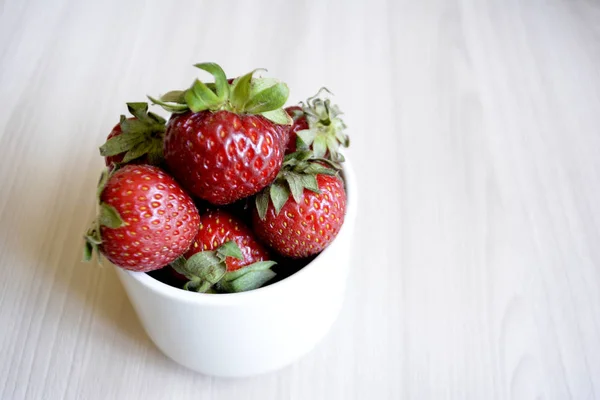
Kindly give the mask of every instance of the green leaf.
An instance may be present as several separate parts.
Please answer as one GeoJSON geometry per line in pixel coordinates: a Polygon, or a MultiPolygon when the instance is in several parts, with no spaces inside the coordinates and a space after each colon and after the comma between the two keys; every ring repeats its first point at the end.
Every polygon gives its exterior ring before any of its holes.
{"type": "Polygon", "coordinates": [[[302,181],[302,183],[303,187],[316,193],[320,193],[320,190],[318,186],[317,180],[315,175],[309,175],[301,174],[299,176],[302,181]]]}
{"type": "Polygon", "coordinates": [[[92,231],[92,233],[88,232],[84,237],[86,241],[87,242],[93,245],[99,245],[103,242],[102,241],[100,237],[99,232],[95,231],[92,231]]]}
{"type": "Polygon", "coordinates": [[[289,90],[286,84],[282,82],[278,83],[265,89],[251,97],[245,105],[244,110],[245,112],[253,114],[275,110],[281,108],[285,103],[289,95],[289,90]]]}
{"type": "Polygon", "coordinates": [[[120,123],[121,131],[122,129],[123,133],[116,137],[120,137],[126,134],[146,134],[154,128],[155,129],[163,128],[156,125],[156,127],[149,124],[149,121],[145,121],[137,119],[127,119],[120,123]]]}
{"type": "Polygon", "coordinates": [[[257,271],[249,272],[234,280],[230,281],[221,281],[218,286],[221,292],[234,293],[243,292],[256,289],[261,287],[276,276],[276,273],[270,270],[265,270],[263,271],[257,271]]]}
{"type": "Polygon", "coordinates": [[[160,106],[167,111],[173,113],[181,113],[185,112],[189,110],[189,108],[187,104],[180,104],[173,102],[168,102],[159,100],[154,98],[150,96],[147,96],[148,98],[152,103],[160,106]]]}
{"type": "Polygon", "coordinates": [[[306,130],[301,130],[296,133],[298,137],[299,138],[308,146],[309,146],[313,143],[315,139],[317,134],[317,130],[308,129],[304,129],[306,130]]]}
{"type": "Polygon", "coordinates": [[[125,223],[122,219],[117,210],[112,206],[106,203],[100,203],[99,223],[101,226],[105,226],[114,229],[119,228],[125,225],[125,223]]]}
{"type": "Polygon", "coordinates": [[[152,119],[153,122],[161,126],[162,126],[163,130],[164,130],[164,126],[162,125],[165,125],[166,121],[164,118],[159,115],[152,112],[148,112],[148,116],[152,119]]]}
{"type": "Polygon", "coordinates": [[[154,165],[159,165],[163,162],[164,158],[163,151],[162,138],[154,139],[150,150],[147,154],[147,159],[149,164],[154,165]]]}
{"type": "Polygon", "coordinates": [[[83,256],[82,260],[85,262],[90,262],[92,258],[94,247],[93,245],[86,240],[86,242],[84,244],[83,256]]]}
{"type": "Polygon", "coordinates": [[[179,90],[174,90],[176,91],[172,91],[168,92],[162,96],[161,96],[160,100],[164,102],[173,103],[185,104],[185,100],[184,95],[185,91],[179,90]]]}
{"type": "Polygon", "coordinates": [[[314,157],[319,158],[321,158],[325,156],[327,149],[327,144],[326,139],[325,137],[321,135],[317,135],[314,140],[313,145],[313,147],[314,157]]]}
{"type": "Polygon", "coordinates": [[[229,272],[223,277],[223,281],[232,281],[250,272],[262,271],[270,269],[273,266],[277,264],[275,261],[266,260],[268,261],[259,261],[248,265],[235,271],[229,272]]]}
{"type": "Polygon", "coordinates": [[[273,261],[259,261],[238,270],[226,273],[223,278],[218,284],[219,290],[223,292],[241,292],[256,289],[262,286],[270,280],[274,278],[276,275],[270,268],[277,263],[273,261]]]}
{"type": "Polygon", "coordinates": [[[342,170],[341,164],[337,162],[327,158],[323,158],[317,159],[313,159],[322,163],[328,168],[334,171],[333,175],[337,174],[337,172],[342,170]]]}
{"type": "MultiPolygon", "coordinates": [[[[342,113],[337,105],[331,104],[331,99],[325,99],[318,97],[324,94],[332,94],[327,90],[323,88],[316,95],[308,99],[307,102],[302,104],[302,109],[306,116],[310,130],[316,133],[316,138],[313,139],[312,147],[315,153],[315,158],[322,158],[327,154],[328,158],[335,162],[344,162],[344,156],[338,153],[340,146],[349,147],[349,141],[348,137],[344,132],[346,125],[343,120],[339,117],[342,113]]],[[[298,134],[297,144],[297,148],[303,148],[304,143],[311,145],[311,138],[307,133],[298,134]]]]}
{"type": "Polygon", "coordinates": [[[278,79],[265,77],[261,77],[259,78],[253,78],[251,81],[250,92],[249,97],[252,97],[266,89],[275,85],[280,82],[278,79]]]}
{"type": "Polygon", "coordinates": [[[276,214],[278,214],[287,201],[289,197],[290,193],[289,189],[284,185],[278,182],[274,182],[270,187],[270,196],[274,206],[276,214]]]}
{"type": "Polygon", "coordinates": [[[293,125],[293,119],[289,116],[285,110],[281,109],[276,110],[269,111],[258,113],[261,115],[271,121],[277,124],[284,125],[293,125]]]}
{"type": "Polygon", "coordinates": [[[232,105],[236,110],[240,111],[244,109],[244,107],[250,96],[252,75],[259,69],[256,69],[236,79],[233,84],[232,92],[230,96],[230,101],[232,105]]]}
{"type": "Polygon", "coordinates": [[[210,291],[213,285],[211,282],[207,281],[203,281],[201,285],[194,290],[197,292],[202,293],[206,293],[210,291]]]}
{"type": "Polygon", "coordinates": [[[96,196],[98,203],[100,202],[100,198],[108,181],[110,175],[108,169],[109,168],[104,168],[101,173],[97,186],[96,196]]]}
{"type": "Polygon", "coordinates": [[[302,171],[306,174],[315,175],[321,174],[324,175],[328,175],[332,176],[337,174],[337,171],[333,169],[320,164],[315,162],[308,164],[308,166],[302,171]]]}
{"type": "Polygon", "coordinates": [[[342,153],[338,152],[332,152],[330,151],[331,156],[331,160],[337,163],[340,163],[345,162],[345,158],[342,153]]]}
{"type": "Polygon", "coordinates": [[[183,287],[188,290],[192,290],[200,292],[205,292],[222,279],[226,272],[226,266],[224,262],[222,262],[215,251],[204,251],[192,255],[185,263],[183,267],[179,266],[187,277],[192,279],[183,287]]]}
{"type": "Polygon", "coordinates": [[[202,272],[199,276],[202,280],[208,282],[212,285],[220,281],[226,272],[226,267],[225,263],[221,263],[204,268],[202,272]]]}
{"type": "Polygon", "coordinates": [[[260,220],[264,220],[267,212],[269,201],[269,194],[266,189],[257,194],[255,200],[257,210],[260,220]]]}
{"type": "Polygon", "coordinates": [[[222,102],[228,97],[229,93],[229,86],[226,75],[221,67],[215,63],[200,63],[193,66],[208,72],[214,76],[215,81],[214,85],[215,85],[216,94],[220,101],[222,102]]]}
{"type": "Polygon", "coordinates": [[[306,160],[310,159],[313,155],[312,151],[308,150],[297,150],[296,152],[288,154],[284,158],[283,165],[285,168],[285,170],[298,170],[297,166],[307,165],[306,160]]]}
{"type": "Polygon", "coordinates": [[[152,150],[153,144],[151,141],[144,141],[139,143],[126,153],[123,159],[122,163],[127,163],[144,155],[148,153],[152,150]]]}
{"type": "MultiPolygon", "coordinates": [[[[111,156],[123,153],[145,140],[145,136],[143,132],[138,132],[132,131],[130,132],[124,132],[107,140],[99,149],[101,156],[111,156]]],[[[125,121],[124,124],[129,121],[125,121]]]]}
{"type": "Polygon", "coordinates": [[[186,261],[186,259],[182,256],[179,257],[169,264],[174,270],[180,274],[184,275],[188,278],[188,272],[185,267],[186,261]]]}
{"type": "Polygon", "coordinates": [[[296,149],[303,150],[308,150],[310,149],[309,145],[304,142],[300,136],[296,136],[296,149]]]}
{"type": "Polygon", "coordinates": [[[221,260],[217,256],[215,251],[202,251],[204,252],[199,252],[191,256],[186,262],[185,267],[188,272],[192,275],[196,276],[200,276],[204,273],[203,270],[210,267],[221,263],[221,260]]]}
{"type": "Polygon", "coordinates": [[[131,103],[126,103],[128,109],[131,114],[140,120],[147,120],[148,118],[147,111],[148,113],[148,104],[145,102],[129,102],[131,103]]]}
{"type": "Polygon", "coordinates": [[[197,292],[202,284],[202,280],[196,277],[191,278],[188,282],[184,284],[183,288],[184,290],[197,292]]]}
{"type": "Polygon", "coordinates": [[[288,184],[295,202],[299,204],[302,200],[304,188],[302,179],[300,175],[296,173],[292,172],[286,172],[283,176],[288,184]]]}
{"type": "Polygon", "coordinates": [[[326,138],[326,145],[330,155],[333,160],[337,160],[340,144],[335,136],[336,135],[327,135],[326,138]]]}
{"type": "Polygon", "coordinates": [[[203,83],[197,79],[196,79],[190,89],[187,90],[184,95],[185,100],[190,109],[194,112],[199,112],[204,110],[213,109],[220,105],[223,101],[211,90],[203,83]]]}
{"type": "Polygon", "coordinates": [[[240,260],[243,260],[244,258],[243,254],[241,250],[235,241],[228,241],[222,245],[217,249],[217,253],[226,257],[233,257],[240,260]]]}
{"type": "Polygon", "coordinates": [[[312,152],[308,150],[300,150],[289,154],[284,157],[284,163],[288,163],[292,161],[296,161],[300,162],[308,160],[313,156],[312,152]]]}

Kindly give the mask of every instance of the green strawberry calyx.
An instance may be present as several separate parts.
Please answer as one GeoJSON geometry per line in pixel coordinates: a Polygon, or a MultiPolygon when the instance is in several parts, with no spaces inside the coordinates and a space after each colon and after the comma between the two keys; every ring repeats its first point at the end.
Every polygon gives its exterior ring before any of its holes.
{"type": "Polygon", "coordinates": [[[113,229],[119,228],[126,225],[116,209],[112,206],[101,201],[101,195],[114,169],[111,173],[107,168],[102,171],[97,187],[96,195],[98,206],[98,214],[87,231],[84,236],[85,241],[84,246],[83,259],[84,263],[92,260],[94,252],[97,256],[98,264],[102,259],[99,247],[102,243],[101,230],[101,226],[106,226],[113,229]]]}
{"type": "Polygon", "coordinates": [[[188,111],[197,112],[208,110],[212,111],[225,110],[239,114],[257,114],[263,116],[276,124],[291,125],[293,121],[283,108],[289,94],[289,90],[286,84],[272,78],[258,78],[253,75],[259,70],[255,70],[235,79],[229,84],[225,73],[221,67],[214,63],[199,63],[194,66],[211,74],[214,78],[214,83],[205,83],[197,79],[193,83],[190,88],[182,91],[171,91],[158,98],[148,97],[153,103],[161,106],[170,113],[183,113],[188,111]]]}
{"type": "Polygon", "coordinates": [[[186,277],[189,281],[182,287],[186,290],[203,293],[214,291],[218,293],[228,293],[248,291],[261,287],[277,275],[270,268],[277,263],[273,261],[260,261],[231,272],[227,272],[226,258],[231,257],[241,260],[244,258],[241,249],[234,241],[228,241],[215,250],[198,252],[186,259],[182,256],[170,264],[173,269],[186,277]]]}
{"type": "Polygon", "coordinates": [[[303,200],[304,189],[317,193],[321,193],[317,180],[317,175],[329,175],[336,176],[341,168],[339,164],[329,159],[316,157],[312,151],[300,150],[285,156],[282,167],[275,180],[255,197],[255,203],[259,217],[263,220],[265,219],[270,201],[273,205],[277,216],[290,197],[298,204],[303,200]]]}
{"type": "Polygon", "coordinates": [[[296,113],[294,120],[304,115],[310,128],[296,132],[297,136],[296,146],[298,150],[312,150],[316,158],[327,157],[336,162],[344,162],[344,157],[339,151],[340,147],[348,147],[350,143],[348,135],[344,132],[347,127],[344,122],[340,117],[342,113],[337,105],[332,105],[331,100],[327,98],[323,99],[322,94],[332,94],[328,89],[323,87],[319,91],[316,95],[301,103],[302,111],[296,109],[296,113]]]}
{"type": "Polygon", "coordinates": [[[107,140],[99,149],[101,156],[107,157],[125,153],[121,164],[125,164],[142,156],[147,155],[149,164],[157,165],[161,163],[163,156],[162,152],[166,120],[157,114],[148,111],[148,104],[145,102],[131,102],[127,104],[128,111],[135,118],[128,118],[124,115],[121,115],[119,123],[122,133],[107,140]]]}

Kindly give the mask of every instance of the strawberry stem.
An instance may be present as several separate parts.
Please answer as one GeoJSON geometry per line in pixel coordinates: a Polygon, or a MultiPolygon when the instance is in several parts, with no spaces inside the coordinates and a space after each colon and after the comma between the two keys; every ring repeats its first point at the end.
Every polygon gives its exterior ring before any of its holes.
{"type": "Polygon", "coordinates": [[[239,114],[256,114],[261,115],[273,122],[279,124],[290,125],[294,122],[289,115],[282,108],[289,97],[289,90],[286,84],[270,78],[257,78],[253,76],[259,69],[254,70],[236,79],[229,83],[222,68],[214,63],[199,63],[194,66],[211,74],[214,78],[214,83],[205,83],[196,79],[190,87],[184,91],[172,91],[157,99],[147,96],[153,103],[159,105],[169,112],[175,113],[192,112],[225,110],[239,114]]]}

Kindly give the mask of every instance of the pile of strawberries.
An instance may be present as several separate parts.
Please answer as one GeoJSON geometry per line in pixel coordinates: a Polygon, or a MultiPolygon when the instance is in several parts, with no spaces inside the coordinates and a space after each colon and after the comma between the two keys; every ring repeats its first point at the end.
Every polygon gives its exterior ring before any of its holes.
{"type": "Polygon", "coordinates": [[[84,259],[89,261],[95,251],[123,269],[145,272],[157,270],[167,271],[186,290],[215,293],[245,291],[261,287],[277,275],[272,269],[278,259],[285,269],[286,260],[306,259],[319,253],[336,237],[344,221],[346,198],[344,184],[339,174],[344,159],[338,149],[349,144],[339,109],[318,94],[299,106],[284,108],[289,92],[286,84],[271,78],[256,77],[254,71],[235,79],[228,79],[221,67],[213,63],[202,63],[194,66],[211,74],[215,82],[205,83],[197,80],[186,90],[168,92],[158,99],[148,98],[172,114],[168,121],[148,110],[148,103],[128,103],[129,119],[123,115],[99,150],[107,165],[100,178],[97,191],[98,215],[85,235],[84,259]]]}

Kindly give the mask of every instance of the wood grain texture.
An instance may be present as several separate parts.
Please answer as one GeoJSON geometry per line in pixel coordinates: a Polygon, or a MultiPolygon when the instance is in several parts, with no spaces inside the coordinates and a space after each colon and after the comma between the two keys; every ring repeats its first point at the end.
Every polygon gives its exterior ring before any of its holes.
{"type": "Polygon", "coordinates": [[[0,287],[0,399],[8,399],[410,399],[600,399],[600,3],[592,1],[485,1],[463,0],[400,1],[196,2],[134,1],[0,0],[0,287]],[[260,66],[289,83],[294,101],[303,99],[327,84],[346,113],[353,144],[350,154],[358,173],[361,201],[353,268],[346,304],[330,335],[308,356],[278,373],[243,380],[210,379],[180,367],[163,356],[146,337],[113,271],[79,264],[81,236],[94,211],[93,189],[102,162],[96,149],[125,108],[123,103],[188,85],[196,74],[191,63],[215,60],[235,75],[260,66]]]}

